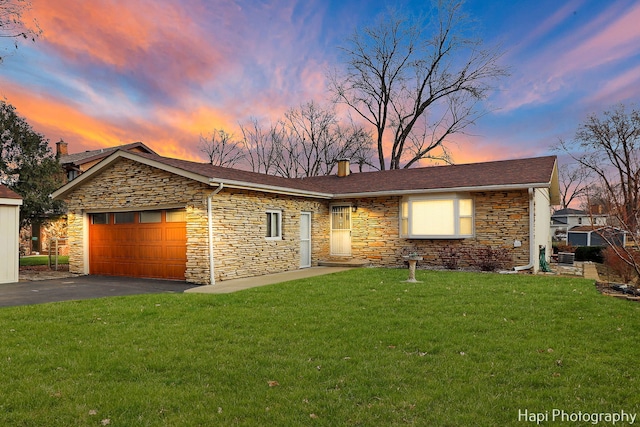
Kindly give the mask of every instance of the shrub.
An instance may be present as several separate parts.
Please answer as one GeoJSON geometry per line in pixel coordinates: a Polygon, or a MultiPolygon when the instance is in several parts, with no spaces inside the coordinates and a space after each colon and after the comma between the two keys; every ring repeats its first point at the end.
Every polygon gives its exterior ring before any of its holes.
{"type": "Polygon", "coordinates": [[[616,275],[620,276],[625,283],[628,283],[637,278],[637,274],[634,268],[625,261],[622,257],[630,261],[632,256],[636,263],[640,263],[640,252],[636,250],[629,250],[630,253],[622,252],[619,256],[612,247],[607,247],[601,252],[604,260],[604,264],[613,271],[616,275]]]}
{"type": "Polygon", "coordinates": [[[479,247],[469,248],[470,261],[471,265],[476,267],[483,271],[496,271],[504,268],[512,262],[511,256],[508,249],[501,247],[477,246],[479,247]]]}
{"type": "Polygon", "coordinates": [[[599,246],[583,246],[575,248],[575,261],[590,261],[599,263],[603,263],[603,257],[602,252],[605,247],[599,246]]]}
{"type": "Polygon", "coordinates": [[[439,256],[442,262],[443,267],[450,270],[457,270],[459,267],[459,260],[461,256],[464,256],[464,251],[461,250],[461,248],[452,246],[446,246],[438,249],[439,256]]]}

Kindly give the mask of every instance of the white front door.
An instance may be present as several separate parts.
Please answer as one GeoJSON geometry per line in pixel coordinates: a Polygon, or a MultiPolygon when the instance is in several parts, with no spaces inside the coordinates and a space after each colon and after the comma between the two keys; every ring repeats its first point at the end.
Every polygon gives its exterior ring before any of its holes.
{"type": "Polygon", "coordinates": [[[351,206],[332,206],[331,211],[331,255],[340,256],[351,256],[351,206]]]}
{"type": "Polygon", "coordinates": [[[300,219],[300,267],[302,268],[311,267],[311,212],[301,212],[300,219]]]}

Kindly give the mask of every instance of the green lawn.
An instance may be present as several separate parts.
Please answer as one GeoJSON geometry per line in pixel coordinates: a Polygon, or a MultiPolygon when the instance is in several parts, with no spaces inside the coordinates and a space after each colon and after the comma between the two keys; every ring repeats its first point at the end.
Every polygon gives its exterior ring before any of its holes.
{"type": "Polygon", "coordinates": [[[553,409],[568,413],[640,413],[639,349],[640,304],[598,295],[592,282],[581,279],[450,272],[417,271],[419,284],[404,283],[408,270],[362,269],[223,295],[168,294],[122,297],[0,309],[0,425],[23,426],[268,426],[382,426],[405,425],[434,426],[533,426],[521,414],[548,411],[549,421],[542,425],[594,425],[589,422],[551,422],[553,409]]]}
{"type": "MultiPolygon", "coordinates": [[[[49,265],[49,255],[40,255],[37,256],[20,257],[19,266],[30,266],[49,265]]],[[[69,264],[69,256],[58,256],[58,264],[69,264]]],[[[51,261],[53,265],[55,263],[55,257],[53,257],[51,261]]]]}

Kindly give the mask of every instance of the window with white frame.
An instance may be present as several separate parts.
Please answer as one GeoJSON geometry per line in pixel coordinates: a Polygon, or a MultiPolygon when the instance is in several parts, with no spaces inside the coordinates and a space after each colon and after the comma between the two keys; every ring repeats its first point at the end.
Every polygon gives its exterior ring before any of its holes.
{"type": "Polygon", "coordinates": [[[472,237],[474,233],[474,211],[473,200],[470,195],[462,194],[443,194],[445,195],[421,196],[407,196],[402,199],[400,221],[401,237],[420,239],[455,239],[472,237]]]}
{"type": "Polygon", "coordinates": [[[282,212],[278,210],[267,210],[266,213],[266,238],[273,240],[278,240],[282,238],[282,233],[281,229],[282,225],[282,212]]]}

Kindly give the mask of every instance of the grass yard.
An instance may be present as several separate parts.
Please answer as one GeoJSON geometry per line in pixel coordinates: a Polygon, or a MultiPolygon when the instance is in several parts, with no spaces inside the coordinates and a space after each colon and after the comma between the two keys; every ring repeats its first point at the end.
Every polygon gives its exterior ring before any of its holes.
{"type": "Polygon", "coordinates": [[[521,414],[548,413],[547,425],[594,425],[590,422],[552,422],[552,411],[640,414],[639,342],[640,304],[599,295],[592,282],[583,279],[447,272],[417,271],[418,284],[403,283],[408,270],[362,269],[228,294],[170,294],[123,297],[0,309],[0,425],[23,426],[306,426],[383,426],[406,425],[433,426],[536,426],[521,414]]]}
{"type": "MultiPolygon", "coordinates": [[[[20,257],[19,264],[21,266],[36,266],[49,265],[49,255],[39,255],[37,256],[20,257]]],[[[58,264],[69,264],[69,256],[58,256],[58,264]]],[[[52,263],[55,263],[55,258],[52,258],[52,263]]]]}

